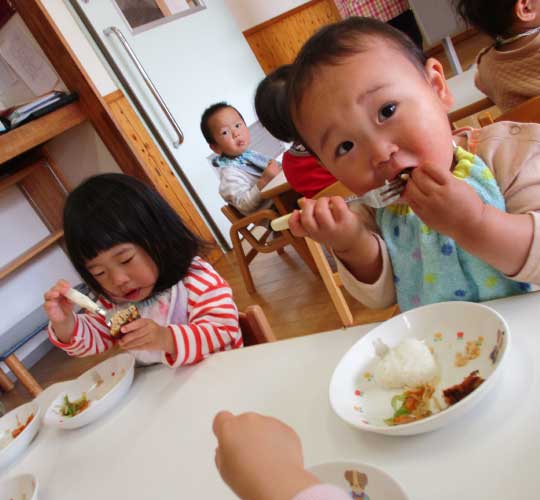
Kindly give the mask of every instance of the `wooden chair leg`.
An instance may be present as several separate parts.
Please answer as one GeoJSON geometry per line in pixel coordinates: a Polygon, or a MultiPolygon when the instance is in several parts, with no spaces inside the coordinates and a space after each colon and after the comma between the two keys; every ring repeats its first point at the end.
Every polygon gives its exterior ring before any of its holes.
{"type": "Polygon", "coordinates": [[[313,258],[333,303],[344,326],[351,326],[353,323],[353,318],[349,307],[341,290],[334,280],[333,273],[331,268],[321,246],[321,245],[309,238],[305,238],[307,246],[313,258]]]}
{"type": "Polygon", "coordinates": [[[0,367],[0,387],[5,393],[14,389],[14,384],[11,380],[4,372],[0,367]]]}
{"type": "Polygon", "coordinates": [[[298,254],[304,261],[315,275],[319,274],[317,266],[310,251],[305,242],[304,239],[294,237],[289,231],[283,231],[284,235],[293,246],[298,254]]]}
{"type": "Polygon", "coordinates": [[[34,397],[41,393],[43,389],[22,363],[18,359],[14,353],[6,358],[5,363],[11,370],[15,376],[19,379],[21,383],[34,397]]]}
{"type": "Polygon", "coordinates": [[[233,249],[236,255],[237,261],[247,290],[250,294],[255,292],[255,288],[253,280],[250,272],[248,263],[242,247],[240,239],[238,235],[235,231],[231,231],[230,235],[233,245],[233,249]]]}

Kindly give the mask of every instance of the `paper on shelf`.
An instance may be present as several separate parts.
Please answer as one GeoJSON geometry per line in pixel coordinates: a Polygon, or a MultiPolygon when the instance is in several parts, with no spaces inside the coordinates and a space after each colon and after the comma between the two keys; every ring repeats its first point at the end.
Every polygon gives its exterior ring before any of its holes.
{"type": "Polygon", "coordinates": [[[17,24],[18,18],[15,16],[3,27],[0,39],[0,54],[16,73],[32,91],[37,96],[43,94],[52,90],[57,82],[58,78],[48,61],[33,43],[27,34],[17,24]]]}

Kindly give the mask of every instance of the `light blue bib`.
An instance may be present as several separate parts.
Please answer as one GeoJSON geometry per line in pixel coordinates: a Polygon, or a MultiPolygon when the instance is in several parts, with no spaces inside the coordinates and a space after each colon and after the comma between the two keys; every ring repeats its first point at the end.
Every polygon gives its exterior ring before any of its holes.
{"type": "MultiPolygon", "coordinates": [[[[477,302],[524,293],[530,290],[530,284],[513,281],[505,277],[501,272],[457,246],[454,240],[427,227],[414,213],[408,205],[392,205],[377,211],[376,220],[386,244],[392,264],[398,301],[401,310],[405,311],[422,305],[439,302],[463,300],[477,302]]],[[[480,158],[458,147],[455,151],[457,163],[453,173],[455,177],[472,186],[485,203],[505,211],[505,202],[501,192],[490,170],[480,158]]]]}

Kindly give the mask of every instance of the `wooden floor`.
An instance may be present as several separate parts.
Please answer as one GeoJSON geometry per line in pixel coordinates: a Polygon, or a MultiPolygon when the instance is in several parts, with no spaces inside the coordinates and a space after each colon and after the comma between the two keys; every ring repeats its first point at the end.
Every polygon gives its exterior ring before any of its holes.
{"type": "MultiPolygon", "coordinates": [[[[294,251],[288,247],[282,257],[276,254],[260,255],[256,257],[251,266],[257,293],[250,296],[246,291],[234,258],[231,254],[225,256],[216,264],[216,270],[229,282],[240,310],[245,309],[249,304],[258,303],[263,308],[278,339],[283,339],[325,331],[337,329],[342,326],[320,278],[312,273],[294,251]]],[[[32,368],[32,372],[42,386],[47,387],[54,383],[76,377],[105,357],[97,357],[77,359],[71,358],[58,349],[54,348],[45,357],[32,368]]],[[[457,52],[465,69],[472,64],[478,51],[489,43],[485,36],[476,35],[456,45],[457,52]]],[[[382,320],[388,316],[388,312],[370,311],[351,299],[349,301],[357,323],[367,323],[382,320]]],[[[0,397],[7,409],[12,408],[29,400],[29,395],[18,383],[14,390],[0,397]]],[[[444,52],[434,55],[441,60],[447,71],[447,76],[452,76],[444,52]]]]}

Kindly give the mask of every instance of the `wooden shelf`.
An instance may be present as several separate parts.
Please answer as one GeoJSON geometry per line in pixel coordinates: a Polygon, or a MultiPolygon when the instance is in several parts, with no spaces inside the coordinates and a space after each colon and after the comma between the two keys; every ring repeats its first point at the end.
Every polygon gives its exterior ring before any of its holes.
{"type": "Polygon", "coordinates": [[[0,280],[2,280],[39,254],[54,244],[63,237],[63,230],[57,230],[39,242],[35,245],[0,269],[0,280]]]}
{"type": "Polygon", "coordinates": [[[32,148],[37,146],[53,138],[65,131],[85,121],[86,117],[78,102],[74,102],[62,107],[35,120],[14,129],[0,136],[0,164],[1,164],[32,148]]]}
{"type": "MultiPolygon", "coordinates": [[[[41,159],[25,167],[5,177],[0,177],[0,192],[18,183],[34,172],[37,168],[41,168],[45,167],[46,163],[44,159],[41,159]]],[[[0,168],[0,175],[2,172],[0,168]]]]}

